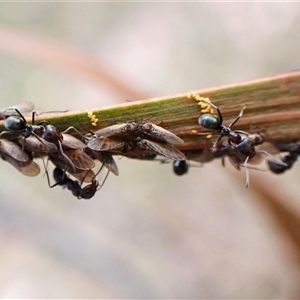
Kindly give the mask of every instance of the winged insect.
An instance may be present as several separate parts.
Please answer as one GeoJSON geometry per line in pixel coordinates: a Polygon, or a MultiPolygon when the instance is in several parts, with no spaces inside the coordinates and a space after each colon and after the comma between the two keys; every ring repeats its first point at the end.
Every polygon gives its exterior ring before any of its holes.
{"type": "Polygon", "coordinates": [[[136,122],[116,124],[106,127],[95,132],[94,134],[98,136],[107,137],[121,136],[122,137],[130,135],[145,135],[154,139],[158,141],[161,141],[172,144],[179,144],[184,142],[183,140],[171,132],[159,126],[145,121],[141,121],[143,122],[135,123],[136,122]]]}

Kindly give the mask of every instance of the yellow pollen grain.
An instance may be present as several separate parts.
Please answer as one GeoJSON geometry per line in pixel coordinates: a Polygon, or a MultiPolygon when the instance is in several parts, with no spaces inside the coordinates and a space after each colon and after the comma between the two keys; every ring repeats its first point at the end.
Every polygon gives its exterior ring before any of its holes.
{"type": "Polygon", "coordinates": [[[201,109],[207,108],[208,106],[208,104],[204,102],[199,102],[198,105],[199,105],[201,109]]]}
{"type": "Polygon", "coordinates": [[[208,107],[206,108],[201,110],[202,113],[211,113],[211,111],[210,107],[208,107]]]}
{"type": "Polygon", "coordinates": [[[92,127],[93,126],[97,126],[97,123],[99,119],[97,118],[95,114],[91,111],[90,110],[87,114],[88,118],[90,119],[92,127]]]}

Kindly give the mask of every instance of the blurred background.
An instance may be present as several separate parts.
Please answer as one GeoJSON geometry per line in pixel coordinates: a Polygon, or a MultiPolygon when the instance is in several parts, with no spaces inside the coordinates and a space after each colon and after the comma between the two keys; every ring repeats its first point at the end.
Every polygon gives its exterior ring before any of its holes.
{"type": "MultiPolygon", "coordinates": [[[[49,189],[43,171],[38,177],[30,178],[22,175],[6,162],[1,161],[0,220],[0,298],[293,298],[300,297],[300,236],[300,209],[298,180],[299,164],[283,175],[276,176],[265,172],[250,171],[250,187],[245,189],[245,173],[234,170],[228,163],[225,169],[218,160],[198,168],[190,168],[188,175],[178,177],[173,174],[172,165],[123,159],[117,160],[120,176],[110,175],[104,187],[90,201],[78,200],[60,187],[49,189]]],[[[24,101],[30,101],[45,111],[89,109],[147,98],[176,94],[275,75],[299,68],[300,30],[300,6],[296,3],[47,3],[11,3],[0,3],[0,107],[4,108],[24,101]]]]}

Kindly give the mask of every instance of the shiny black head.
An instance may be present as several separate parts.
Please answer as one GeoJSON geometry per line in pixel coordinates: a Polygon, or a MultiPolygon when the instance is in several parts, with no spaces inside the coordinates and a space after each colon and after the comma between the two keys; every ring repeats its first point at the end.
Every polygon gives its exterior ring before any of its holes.
{"type": "Polygon", "coordinates": [[[17,116],[10,116],[5,120],[5,124],[4,125],[7,130],[17,132],[23,132],[25,129],[26,131],[26,123],[21,117],[17,116]]]}
{"type": "Polygon", "coordinates": [[[45,130],[42,136],[45,140],[52,143],[57,144],[58,142],[63,140],[62,134],[59,132],[57,130],[53,125],[46,125],[45,128],[45,130]]]}
{"type": "Polygon", "coordinates": [[[205,115],[201,115],[198,120],[199,125],[200,125],[205,128],[211,130],[220,130],[222,123],[221,125],[220,119],[213,115],[209,114],[203,114],[205,115]]]}

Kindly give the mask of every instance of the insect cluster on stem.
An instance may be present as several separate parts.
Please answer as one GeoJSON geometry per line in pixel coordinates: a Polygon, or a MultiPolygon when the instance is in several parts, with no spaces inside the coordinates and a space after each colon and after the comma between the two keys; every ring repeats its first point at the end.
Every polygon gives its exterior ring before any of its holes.
{"type": "MultiPolygon", "coordinates": [[[[44,164],[49,186],[54,187],[59,185],[70,190],[73,195],[80,199],[91,199],[103,185],[110,173],[119,176],[119,171],[113,156],[117,155],[143,159],[153,159],[158,155],[173,160],[186,160],[185,155],[174,146],[183,143],[183,140],[168,130],[147,121],[119,123],[103,128],[94,132],[88,132],[83,135],[72,125],[61,132],[44,120],[35,125],[36,112],[32,112],[31,124],[28,124],[21,111],[18,106],[2,110],[1,116],[5,119],[4,125],[6,130],[0,133],[0,156],[23,174],[27,176],[37,176],[40,172],[40,166],[34,161],[39,158],[47,158],[47,164],[44,164]],[[48,173],[48,161],[52,162],[55,167],[53,176],[55,183],[51,185],[48,173]],[[96,177],[106,169],[106,174],[100,184],[96,177]],[[71,131],[75,132],[80,138],[75,137],[70,134],[71,131]]],[[[93,127],[99,120],[93,112],[89,112],[87,116],[93,127]]]]}

